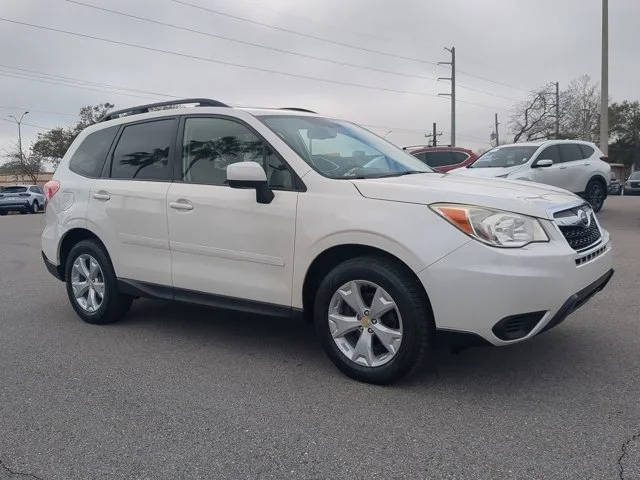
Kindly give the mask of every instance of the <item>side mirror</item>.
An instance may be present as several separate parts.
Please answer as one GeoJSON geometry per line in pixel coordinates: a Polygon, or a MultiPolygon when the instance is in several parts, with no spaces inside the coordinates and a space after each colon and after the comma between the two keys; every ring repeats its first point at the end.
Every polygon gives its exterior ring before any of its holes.
{"type": "Polygon", "coordinates": [[[549,159],[539,159],[541,160],[537,160],[533,166],[533,168],[536,168],[541,167],[539,168],[549,167],[553,165],[553,160],[549,159]]]}
{"type": "Polygon", "coordinates": [[[274,192],[269,188],[265,171],[257,162],[247,161],[242,162],[238,162],[228,165],[226,170],[228,183],[231,188],[251,188],[256,190],[256,201],[259,203],[268,204],[274,199],[274,192]]]}

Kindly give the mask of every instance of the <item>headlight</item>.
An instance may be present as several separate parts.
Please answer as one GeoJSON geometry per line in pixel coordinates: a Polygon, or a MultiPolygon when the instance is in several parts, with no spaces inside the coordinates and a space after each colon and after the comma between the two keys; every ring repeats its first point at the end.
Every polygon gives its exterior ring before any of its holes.
{"type": "Polygon", "coordinates": [[[492,246],[514,248],[521,247],[533,242],[548,242],[549,238],[537,219],[532,217],[515,213],[483,207],[468,205],[439,203],[430,205],[430,208],[464,233],[479,241],[492,246]]]}

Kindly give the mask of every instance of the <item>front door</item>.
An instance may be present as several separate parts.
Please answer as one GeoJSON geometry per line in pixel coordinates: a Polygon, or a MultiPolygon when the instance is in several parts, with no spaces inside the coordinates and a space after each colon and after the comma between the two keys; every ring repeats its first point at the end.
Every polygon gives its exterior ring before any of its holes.
{"type": "Polygon", "coordinates": [[[532,174],[532,180],[536,182],[554,186],[567,189],[570,187],[570,182],[569,171],[566,164],[563,163],[563,159],[558,145],[551,145],[543,150],[536,158],[533,165],[540,160],[553,160],[553,165],[546,167],[538,167],[533,169],[532,174]]]}
{"type": "Polygon", "coordinates": [[[174,288],[178,297],[181,289],[286,306],[291,306],[291,288],[293,272],[293,252],[295,236],[295,222],[298,193],[294,187],[293,174],[286,164],[258,135],[245,125],[231,118],[196,116],[184,119],[182,138],[178,143],[183,151],[177,157],[177,181],[170,186],[167,198],[167,209],[174,288]],[[257,203],[255,189],[233,189],[226,184],[226,166],[237,161],[256,161],[262,165],[275,195],[270,204],[257,203]]]}

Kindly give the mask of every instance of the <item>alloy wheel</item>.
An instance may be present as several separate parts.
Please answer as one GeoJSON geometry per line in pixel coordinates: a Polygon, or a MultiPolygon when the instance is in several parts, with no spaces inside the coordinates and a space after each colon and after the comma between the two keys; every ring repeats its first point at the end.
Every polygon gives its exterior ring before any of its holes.
{"type": "Polygon", "coordinates": [[[71,283],[75,300],[78,305],[85,311],[91,313],[96,312],[103,303],[105,294],[105,285],[104,276],[101,267],[94,257],[88,254],[82,254],[77,257],[72,266],[71,275],[71,283]]]}
{"type": "Polygon", "coordinates": [[[388,292],[374,282],[363,280],[354,280],[346,283],[336,290],[330,301],[328,312],[328,320],[330,333],[336,345],[342,354],[355,363],[367,367],[376,367],[386,364],[394,358],[400,348],[403,333],[401,316],[395,301],[388,292]]]}

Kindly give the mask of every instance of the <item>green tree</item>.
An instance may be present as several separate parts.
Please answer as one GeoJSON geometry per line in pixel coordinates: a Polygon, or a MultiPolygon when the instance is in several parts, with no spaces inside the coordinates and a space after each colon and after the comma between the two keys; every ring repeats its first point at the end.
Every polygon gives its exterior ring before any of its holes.
{"type": "Polygon", "coordinates": [[[640,102],[636,101],[624,101],[620,103],[614,103],[609,106],[610,138],[609,154],[612,161],[619,163],[623,163],[628,166],[635,164],[637,168],[640,168],[640,102]]]}
{"type": "Polygon", "coordinates": [[[87,127],[101,120],[114,105],[108,102],[96,105],[81,107],[79,114],[79,119],[76,124],[70,127],[56,127],[44,133],[39,133],[36,141],[32,144],[31,149],[32,154],[42,159],[46,159],[56,167],[77,135],[87,127]]]}

